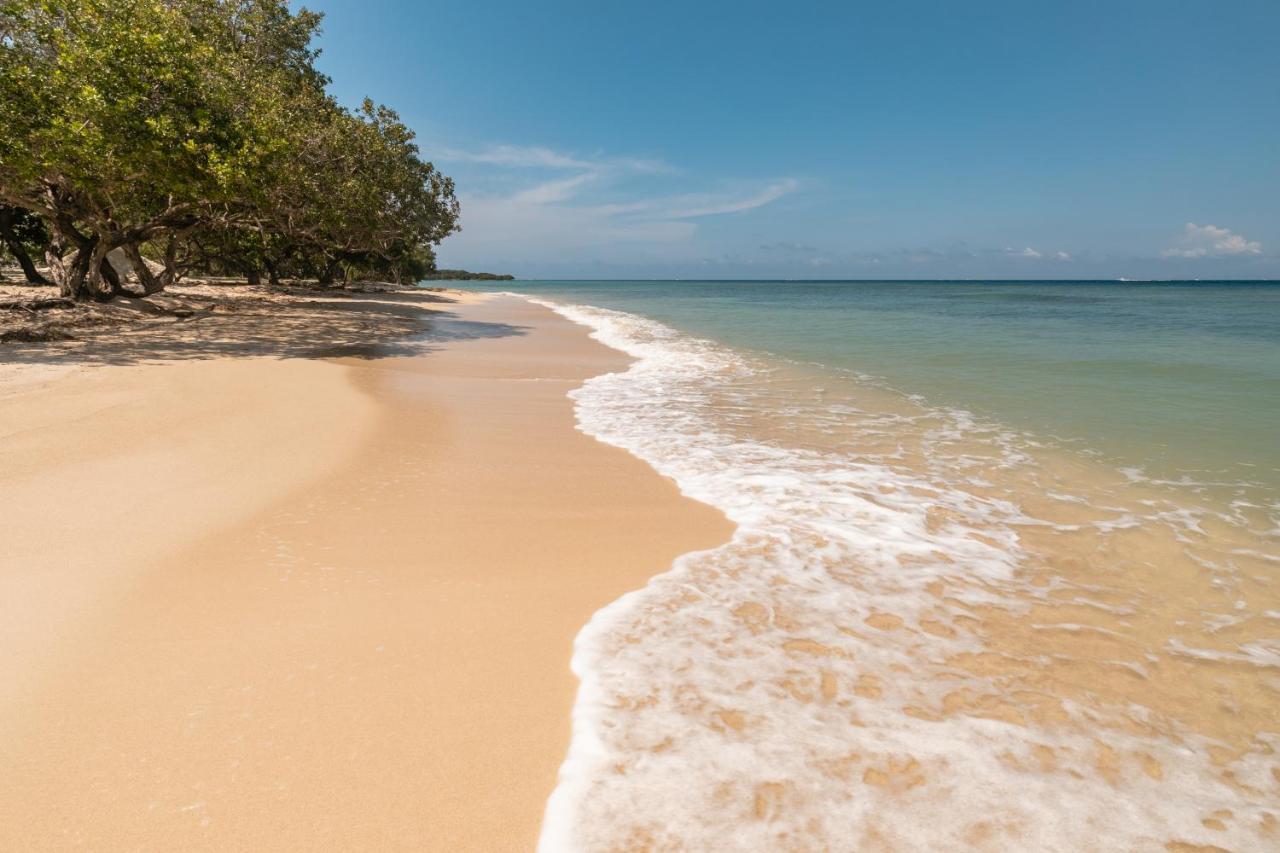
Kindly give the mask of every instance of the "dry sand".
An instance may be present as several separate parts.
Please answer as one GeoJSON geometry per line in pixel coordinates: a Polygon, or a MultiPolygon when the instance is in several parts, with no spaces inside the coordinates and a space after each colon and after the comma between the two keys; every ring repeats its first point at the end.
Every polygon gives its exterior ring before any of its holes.
{"type": "Polygon", "coordinates": [[[112,342],[0,349],[0,385],[0,850],[514,850],[531,849],[568,740],[574,680],[568,669],[572,638],[593,611],[667,567],[675,555],[725,539],[730,526],[717,512],[688,500],[640,461],[576,432],[567,392],[588,376],[625,366],[625,359],[545,309],[510,297],[428,304],[419,297],[392,294],[308,307],[316,316],[209,316],[180,338],[163,329],[112,342]],[[382,323],[405,325],[429,310],[434,337],[426,343],[370,346],[382,323]]]}

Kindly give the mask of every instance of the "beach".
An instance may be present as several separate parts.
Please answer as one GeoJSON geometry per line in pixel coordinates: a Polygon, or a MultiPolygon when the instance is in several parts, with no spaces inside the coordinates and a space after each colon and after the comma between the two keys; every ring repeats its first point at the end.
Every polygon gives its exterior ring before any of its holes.
{"type": "Polygon", "coordinates": [[[569,392],[593,375],[624,369],[629,360],[546,308],[515,299],[446,293],[307,300],[309,316],[210,315],[181,332],[124,333],[108,344],[44,345],[9,351],[0,374],[0,462],[4,675],[0,695],[0,847],[7,849],[530,849],[568,744],[576,681],[568,668],[574,637],[596,610],[666,569],[677,555],[724,542],[732,528],[719,512],[690,500],[641,460],[577,431],[569,392]],[[426,334],[405,338],[414,323],[426,334]]]}
{"type": "Polygon", "coordinates": [[[1023,4],[1016,16],[996,4],[600,5],[590,12],[528,4],[379,4],[274,0],[13,0],[0,7],[0,851],[535,851],[539,853],[1229,853],[1280,852],[1280,171],[1277,162],[1280,3],[1023,4]]]}
{"type": "Polygon", "coordinates": [[[592,329],[593,337],[635,358],[631,368],[590,378],[572,393],[582,430],[638,456],[738,525],[730,542],[679,558],[669,571],[599,612],[578,638],[574,668],[583,678],[571,747],[543,829],[544,849],[923,850],[1272,850],[1279,831],[1275,623],[1279,617],[1273,447],[1252,437],[1272,417],[1276,371],[1271,289],[1240,283],[1134,286],[1070,283],[643,281],[518,282],[519,292],[592,329]],[[1187,438],[1225,430],[1236,448],[1224,461],[1215,444],[1187,438]],[[1005,385],[1017,387],[1017,406],[998,406],[1005,385]],[[1060,410],[1102,416],[1076,426],[1060,410]]]}
{"type": "MultiPolygon", "coordinates": [[[[48,341],[6,343],[0,400],[5,675],[0,694],[0,849],[881,850],[1270,849],[1278,836],[1276,527],[1267,456],[1238,443],[1253,478],[1203,467],[1214,458],[1166,449],[1165,468],[1108,454],[1104,442],[1055,439],[846,368],[878,358],[941,373],[926,337],[958,325],[956,305],[989,300],[1024,327],[1038,322],[1037,351],[1071,357],[1087,333],[1096,364],[1120,364],[1149,385],[1187,326],[1156,289],[1114,291],[1108,313],[1152,314],[1148,339],[1097,333],[1098,296],[1075,285],[823,285],[823,294],[783,284],[518,282],[521,295],[376,286],[260,288],[208,281],[171,289],[141,315],[132,303],[59,309],[34,322],[48,341]],[[810,358],[785,358],[795,328],[809,328],[810,358]],[[894,310],[860,314],[870,292],[894,310]]],[[[1212,357],[1231,388],[1250,389],[1274,367],[1244,315],[1265,313],[1270,291],[1231,285],[1181,294],[1218,336],[1212,357]]],[[[1242,438],[1272,399],[1239,393],[1242,438]]],[[[1180,399],[1209,399],[1199,370],[1183,367],[1180,399]]],[[[1029,357],[989,381],[1035,383],[1029,357]]],[[[1010,348],[982,326],[964,337],[1010,348]]],[[[1092,388],[1057,383],[1049,393],[1088,395],[1092,388]]],[[[1038,374],[1050,383],[1065,370],[1055,361],[1038,374]]],[[[1166,424],[1171,440],[1201,428],[1166,424]]]]}

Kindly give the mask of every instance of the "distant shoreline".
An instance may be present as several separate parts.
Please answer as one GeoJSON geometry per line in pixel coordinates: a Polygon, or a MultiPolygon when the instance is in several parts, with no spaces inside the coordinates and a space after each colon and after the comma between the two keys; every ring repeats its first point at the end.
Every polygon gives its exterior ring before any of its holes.
{"type": "Polygon", "coordinates": [[[436,270],[423,276],[422,281],[485,281],[490,280],[507,281],[516,279],[513,275],[482,272],[472,272],[464,270],[450,269],[436,270]]]}

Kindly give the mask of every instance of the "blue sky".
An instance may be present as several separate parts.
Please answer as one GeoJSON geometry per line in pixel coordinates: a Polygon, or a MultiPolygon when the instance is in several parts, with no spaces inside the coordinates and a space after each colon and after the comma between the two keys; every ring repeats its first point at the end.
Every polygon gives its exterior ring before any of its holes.
{"type": "Polygon", "coordinates": [[[326,14],[321,63],[341,101],[355,105],[366,94],[395,108],[418,133],[424,154],[458,183],[464,230],[441,245],[440,264],[544,278],[1280,277],[1280,2],[1273,0],[1054,2],[648,2],[622,3],[318,0],[307,5],[326,14]]]}

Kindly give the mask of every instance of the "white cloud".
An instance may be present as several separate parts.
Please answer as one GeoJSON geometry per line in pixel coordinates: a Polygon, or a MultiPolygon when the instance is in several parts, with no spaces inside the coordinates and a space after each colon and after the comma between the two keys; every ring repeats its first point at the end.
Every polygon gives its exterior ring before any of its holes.
{"type": "Polygon", "coordinates": [[[1028,246],[1021,249],[1010,247],[1004,248],[1003,253],[1006,257],[1031,259],[1035,260],[1047,258],[1056,261],[1070,261],[1074,257],[1067,251],[1056,251],[1045,254],[1049,250],[1044,251],[1028,246]]]}
{"type": "Polygon", "coordinates": [[[469,162],[508,167],[585,168],[591,168],[592,164],[554,151],[544,147],[527,147],[507,145],[499,145],[480,151],[470,151],[448,148],[435,149],[432,153],[435,158],[447,162],[469,162]]]}
{"type": "Polygon", "coordinates": [[[654,192],[656,176],[675,171],[658,161],[629,158],[581,158],[544,148],[502,145],[471,153],[446,149],[440,159],[473,163],[507,172],[503,181],[515,180],[519,189],[500,193],[462,193],[462,231],[442,245],[442,253],[449,263],[519,263],[535,259],[561,259],[568,253],[600,248],[602,258],[608,259],[621,244],[646,247],[633,250],[651,255],[656,247],[688,244],[698,229],[695,221],[706,217],[730,215],[760,208],[795,190],[799,184],[792,178],[776,180],[757,188],[741,187],[714,192],[665,194],[654,192]],[[519,186],[521,175],[508,173],[521,170],[558,171],[563,175],[519,186]]]}
{"type": "Polygon", "coordinates": [[[654,220],[639,221],[611,216],[592,206],[567,203],[532,190],[510,196],[466,196],[462,198],[463,230],[446,241],[442,248],[450,256],[486,263],[496,260],[515,261],[531,258],[554,258],[565,253],[593,247],[621,244],[668,244],[686,242],[696,230],[696,225],[686,221],[654,220]]]}
{"type": "Polygon", "coordinates": [[[684,219],[749,211],[768,204],[795,190],[799,183],[793,179],[787,179],[773,184],[750,196],[737,199],[711,195],[687,196],[671,199],[666,202],[670,207],[666,213],[667,217],[684,219]]]}
{"type": "Polygon", "coordinates": [[[764,251],[769,252],[794,253],[815,253],[819,251],[817,247],[802,243],[782,241],[766,244],[762,244],[759,248],[764,251]]]}
{"type": "Polygon", "coordinates": [[[470,151],[445,147],[431,151],[432,156],[443,162],[467,162],[509,168],[574,169],[596,171],[619,170],[641,173],[670,173],[675,169],[660,160],[640,158],[583,158],[539,146],[496,145],[477,151],[470,151]]]}
{"type": "Polygon", "coordinates": [[[1238,255],[1255,255],[1261,253],[1262,247],[1259,242],[1248,240],[1242,236],[1234,233],[1229,229],[1207,224],[1203,226],[1188,222],[1179,240],[1179,246],[1164,250],[1161,254],[1165,257],[1196,258],[1211,256],[1238,255]]]}
{"type": "Polygon", "coordinates": [[[526,204],[531,205],[550,204],[570,199],[585,185],[597,180],[599,174],[592,172],[588,172],[562,179],[542,183],[517,192],[509,197],[510,202],[517,205],[526,204]]]}

